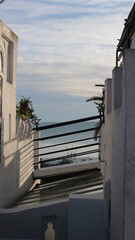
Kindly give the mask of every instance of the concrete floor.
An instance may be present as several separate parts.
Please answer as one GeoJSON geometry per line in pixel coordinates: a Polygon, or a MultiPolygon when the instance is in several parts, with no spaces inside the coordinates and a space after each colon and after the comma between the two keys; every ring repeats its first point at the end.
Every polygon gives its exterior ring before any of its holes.
{"type": "Polygon", "coordinates": [[[47,177],[42,180],[42,184],[40,184],[36,185],[34,189],[28,193],[22,198],[13,206],[11,207],[21,207],[28,206],[39,203],[49,202],[55,200],[69,198],[69,195],[73,193],[82,194],[88,194],[91,192],[98,190],[103,189],[103,181],[102,176],[99,170],[98,169],[94,169],[92,170],[82,171],[80,172],[61,175],[54,177],[47,177]]]}

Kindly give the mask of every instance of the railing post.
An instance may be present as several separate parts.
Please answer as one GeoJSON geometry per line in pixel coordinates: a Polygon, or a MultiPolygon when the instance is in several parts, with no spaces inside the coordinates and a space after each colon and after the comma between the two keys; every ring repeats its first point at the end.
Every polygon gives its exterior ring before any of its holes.
{"type": "MultiPolygon", "coordinates": [[[[35,164],[39,162],[40,162],[40,155],[39,157],[40,151],[39,147],[40,149],[40,141],[34,141],[34,169],[39,169],[40,167],[40,163],[39,164],[35,164]]],[[[34,134],[34,139],[36,139],[40,138],[40,131],[35,131],[34,134]]]]}

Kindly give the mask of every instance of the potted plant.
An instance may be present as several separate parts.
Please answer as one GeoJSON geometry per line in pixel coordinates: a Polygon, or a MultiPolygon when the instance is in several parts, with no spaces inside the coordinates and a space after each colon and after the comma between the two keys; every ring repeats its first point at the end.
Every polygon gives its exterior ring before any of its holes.
{"type": "Polygon", "coordinates": [[[29,98],[23,97],[22,97],[18,104],[16,106],[16,112],[17,116],[20,116],[23,121],[29,120],[32,121],[33,119],[37,119],[37,117],[34,112],[36,111],[33,109],[33,105],[31,99],[30,101],[30,96],[29,98]]]}

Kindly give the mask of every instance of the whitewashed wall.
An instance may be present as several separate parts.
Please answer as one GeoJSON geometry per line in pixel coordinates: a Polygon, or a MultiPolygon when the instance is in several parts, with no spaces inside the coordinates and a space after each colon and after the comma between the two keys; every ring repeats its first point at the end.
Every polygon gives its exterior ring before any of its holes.
{"type": "Polygon", "coordinates": [[[123,239],[123,202],[124,180],[124,151],[125,127],[124,108],[122,108],[122,99],[124,102],[124,94],[122,98],[120,93],[122,88],[121,82],[122,70],[121,68],[115,68],[112,75],[112,79],[107,79],[105,84],[106,88],[105,90],[106,94],[105,104],[106,108],[105,117],[105,123],[102,130],[101,139],[101,156],[102,160],[105,160],[104,165],[104,188],[105,200],[104,204],[105,208],[105,239],[109,239],[109,234],[111,237],[110,239],[123,239]],[[111,226],[108,225],[111,220],[111,226]]]}
{"type": "Polygon", "coordinates": [[[0,77],[1,81],[0,88],[0,148],[0,207],[8,207],[29,190],[33,183],[32,173],[34,168],[33,164],[34,162],[34,150],[33,152],[34,145],[33,141],[34,135],[31,124],[18,119],[16,120],[16,98],[17,64],[17,55],[18,37],[0,20],[0,52],[2,56],[0,59],[0,77]]]}
{"type": "Polygon", "coordinates": [[[89,240],[103,240],[103,193],[101,192],[94,193],[95,192],[91,193],[87,194],[89,195],[72,194],[70,195],[69,202],[68,224],[68,240],[83,240],[81,239],[89,240]]]}
{"type": "Polygon", "coordinates": [[[123,73],[123,77],[125,85],[126,93],[126,101],[125,105],[126,109],[126,115],[125,117],[126,121],[126,125],[125,132],[126,130],[125,149],[125,174],[124,185],[125,189],[124,194],[124,199],[125,203],[124,208],[124,239],[126,240],[130,239],[133,240],[135,235],[135,182],[135,50],[134,50],[128,49],[130,50],[126,50],[124,57],[123,73]]]}
{"type": "Polygon", "coordinates": [[[17,126],[17,137],[12,140],[13,141],[8,142],[4,145],[3,152],[3,156],[1,165],[0,178],[0,207],[6,207],[10,206],[30,189],[33,183],[33,178],[32,176],[34,167],[33,162],[34,164],[34,156],[33,158],[34,153],[33,148],[34,150],[34,141],[33,143],[34,136],[34,132],[33,134],[31,130],[32,128],[31,124],[24,122],[21,120],[19,120],[19,124],[17,126]],[[22,131],[22,135],[20,134],[22,131]]]}
{"type": "Polygon", "coordinates": [[[135,142],[134,138],[135,134],[135,67],[135,50],[127,49],[125,52],[123,62],[123,67],[115,68],[112,74],[112,80],[107,80],[105,92],[106,92],[106,102],[105,123],[102,128],[101,135],[101,159],[104,160],[104,165],[101,170],[104,172],[104,185],[105,201],[104,205],[105,213],[105,239],[118,240],[130,240],[134,239],[135,233],[135,222],[134,218],[135,214],[135,152],[135,142]]]}
{"type": "MultiPolygon", "coordinates": [[[[53,223],[53,228],[55,231],[55,240],[67,240],[68,238],[68,200],[61,200],[57,201],[53,201],[46,203],[38,204],[38,203],[34,206],[20,208],[4,209],[0,209],[0,239],[6,240],[10,239],[23,240],[23,239],[30,240],[38,240],[45,239],[45,232],[47,228],[47,224],[50,222],[53,223]]],[[[53,239],[50,236],[49,240],[53,239]]]]}

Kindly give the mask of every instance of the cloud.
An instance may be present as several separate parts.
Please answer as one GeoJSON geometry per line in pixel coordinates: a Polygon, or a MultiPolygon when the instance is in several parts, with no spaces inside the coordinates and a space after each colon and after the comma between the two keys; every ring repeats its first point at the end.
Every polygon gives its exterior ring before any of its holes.
{"type": "MultiPolygon", "coordinates": [[[[33,101],[43,98],[48,98],[47,104],[54,95],[57,99],[57,111],[58,109],[58,102],[62,107],[61,102],[64,102],[64,96],[70,103],[70,98],[74,102],[78,101],[78,103],[88,97],[101,91],[94,87],[94,84],[103,82],[107,77],[111,77],[111,73],[112,69],[115,65],[115,53],[117,44],[117,40],[120,36],[124,25],[124,20],[127,16],[134,2],[130,1],[116,0],[112,1],[104,0],[45,0],[21,0],[17,1],[9,0],[3,3],[0,7],[0,12],[2,20],[19,36],[18,57],[18,96],[26,92],[29,96],[33,96],[33,101]],[[62,96],[62,100],[58,96],[62,96]]],[[[37,108],[42,108],[42,101],[40,101],[37,108]]],[[[44,108],[48,108],[45,102],[44,108]]],[[[75,103],[77,109],[77,103],[75,103]]]]}
{"type": "Polygon", "coordinates": [[[4,10],[9,13],[7,18],[15,22],[16,22],[16,16],[19,23],[24,22],[25,24],[30,23],[34,20],[34,25],[38,20],[42,21],[50,19],[69,19],[69,20],[78,18],[82,18],[86,16],[94,16],[105,14],[109,15],[116,14],[121,12],[124,13],[122,14],[127,13],[127,8],[133,6],[131,5],[135,2],[131,1],[116,1],[110,2],[106,0],[100,1],[92,0],[94,1],[87,1],[83,0],[79,1],[63,1],[65,0],[59,1],[48,1],[26,0],[21,0],[17,1],[9,0],[8,1],[1,5],[1,10],[4,11],[4,10]]]}

